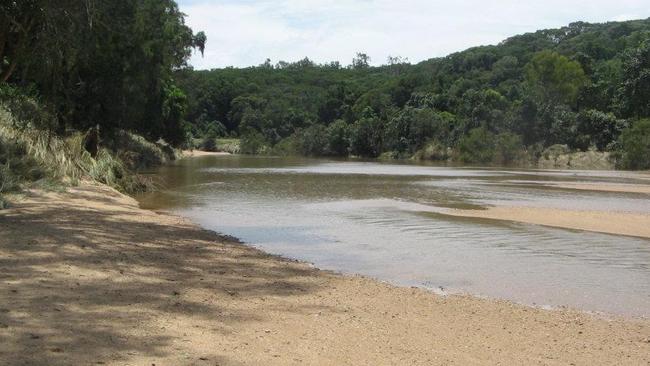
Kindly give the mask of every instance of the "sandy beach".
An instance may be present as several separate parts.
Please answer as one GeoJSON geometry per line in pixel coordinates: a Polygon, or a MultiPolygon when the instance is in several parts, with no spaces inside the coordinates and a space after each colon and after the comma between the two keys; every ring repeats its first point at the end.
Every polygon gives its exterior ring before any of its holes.
{"type": "Polygon", "coordinates": [[[215,152],[196,150],[183,150],[181,154],[182,154],[182,157],[192,157],[213,156],[224,156],[231,155],[230,153],[226,152],[215,152]]]}
{"type": "MultiPolygon", "coordinates": [[[[396,287],[360,276],[345,276],[313,268],[309,265],[272,256],[193,225],[182,218],[140,209],[136,201],[104,186],[85,184],[62,193],[33,190],[12,198],[14,207],[0,212],[0,365],[454,365],[648,365],[650,361],[650,321],[588,314],[566,309],[544,310],[501,301],[465,296],[440,296],[422,289],[396,287]]],[[[632,233],[650,235],[639,223],[645,218],[638,217],[632,233]]]]}

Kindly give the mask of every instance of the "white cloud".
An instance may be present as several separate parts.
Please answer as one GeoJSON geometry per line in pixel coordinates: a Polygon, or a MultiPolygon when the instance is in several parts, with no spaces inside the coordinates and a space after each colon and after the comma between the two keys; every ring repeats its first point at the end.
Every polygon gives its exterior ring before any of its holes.
{"type": "Polygon", "coordinates": [[[307,56],[318,62],[338,61],[347,65],[358,50],[371,55],[374,64],[384,63],[388,55],[400,55],[416,62],[479,45],[494,44],[510,36],[543,28],[558,27],[578,20],[596,22],[650,17],[650,7],[647,0],[556,0],[536,1],[498,0],[494,1],[466,0],[405,0],[401,1],[381,0],[256,0],[231,1],[191,0],[180,0],[181,10],[188,15],[187,22],[195,31],[204,30],[208,37],[205,56],[195,55],[190,63],[197,69],[231,66],[240,67],[261,64],[267,57],[276,62],[280,60],[295,61],[307,56]]]}

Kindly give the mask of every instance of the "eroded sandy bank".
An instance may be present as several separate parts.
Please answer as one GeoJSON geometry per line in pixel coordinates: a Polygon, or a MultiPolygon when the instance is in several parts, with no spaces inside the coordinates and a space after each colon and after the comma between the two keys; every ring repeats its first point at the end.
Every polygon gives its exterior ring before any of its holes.
{"type": "Polygon", "coordinates": [[[588,365],[644,365],[650,363],[650,323],[646,320],[607,319],[567,310],[548,311],[497,301],[461,296],[441,297],[421,289],[399,288],[361,277],[342,276],[312,268],[305,264],[283,260],[205,231],[180,218],[139,209],[135,201],[103,186],[85,185],[62,193],[31,192],[10,210],[0,211],[0,364],[77,365],[85,364],[128,365],[479,365],[501,364],[588,365]]]}

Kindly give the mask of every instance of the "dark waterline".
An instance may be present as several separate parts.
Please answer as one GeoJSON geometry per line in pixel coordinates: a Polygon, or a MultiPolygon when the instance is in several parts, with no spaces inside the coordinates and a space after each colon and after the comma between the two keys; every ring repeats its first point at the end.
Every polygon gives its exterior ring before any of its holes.
{"type": "Polygon", "coordinates": [[[142,207],[169,210],[189,218],[207,228],[233,236],[271,253],[312,262],[320,268],[367,275],[401,285],[421,286],[444,292],[467,292],[472,294],[507,299],[533,305],[562,306],[634,316],[650,316],[650,240],[488,220],[451,217],[440,213],[447,207],[476,207],[493,204],[619,211],[650,212],[649,195],[568,190],[544,186],[543,182],[564,182],[650,183],[633,173],[486,169],[355,161],[335,161],[318,159],[230,156],[185,159],[156,171],[167,190],[139,197],[142,207]]]}

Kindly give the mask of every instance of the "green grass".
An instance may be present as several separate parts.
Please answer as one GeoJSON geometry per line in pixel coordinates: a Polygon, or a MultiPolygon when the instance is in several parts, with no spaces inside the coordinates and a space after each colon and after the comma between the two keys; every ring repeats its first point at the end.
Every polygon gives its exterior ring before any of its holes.
{"type": "Polygon", "coordinates": [[[217,151],[227,152],[233,154],[238,154],[240,151],[240,140],[232,138],[222,138],[216,140],[216,147],[217,151]]]}

